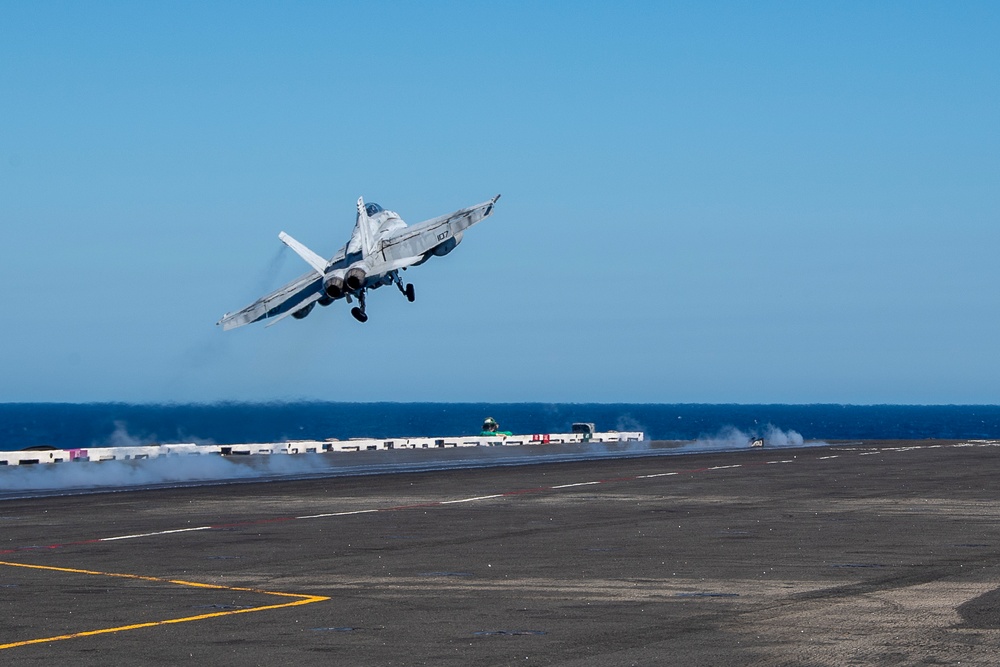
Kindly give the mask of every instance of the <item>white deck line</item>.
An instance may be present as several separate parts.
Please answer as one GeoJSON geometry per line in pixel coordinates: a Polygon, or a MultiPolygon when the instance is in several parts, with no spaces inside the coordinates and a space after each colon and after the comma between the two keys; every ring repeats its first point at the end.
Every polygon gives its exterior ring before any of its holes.
{"type": "Polygon", "coordinates": [[[296,520],[322,518],[355,515],[359,514],[380,512],[380,509],[364,509],[366,510],[361,510],[337,512],[312,515],[299,516],[295,517],[296,520]]]}
{"type": "Polygon", "coordinates": [[[104,542],[140,538],[164,535],[207,530],[211,530],[211,526],[200,526],[191,528],[177,529],[130,535],[102,538],[98,541],[104,542]]]}
{"type": "Polygon", "coordinates": [[[444,505],[462,503],[472,502],[503,497],[503,494],[495,494],[483,496],[466,498],[462,499],[445,501],[440,501],[438,504],[444,505]]]}

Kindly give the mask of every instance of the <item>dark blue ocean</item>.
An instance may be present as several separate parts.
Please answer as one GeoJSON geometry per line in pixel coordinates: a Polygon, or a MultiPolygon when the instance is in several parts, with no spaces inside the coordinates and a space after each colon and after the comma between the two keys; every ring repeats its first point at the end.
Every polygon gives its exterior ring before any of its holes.
{"type": "Polygon", "coordinates": [[[0,451],[44,445],[67,448],[177,442],[217,443],[268,442],[301,439],[458,435],[478,433],[485,417],[493,416],[503,429],[519,433],[566,433],[574,421],[594,422],[599,430],[643,430],[650,439],[687,440],[712,437],[731,427],[752,434],[763,434],[769,425],[801,434],[805,439],[1000,439],[1000,406],[796,405],[672,404],[572,404],[350,403],[296,402],[267,404],[242,403],[138,405],[119,403],[79,404],[39,403],[0,404],[0,451]]]}

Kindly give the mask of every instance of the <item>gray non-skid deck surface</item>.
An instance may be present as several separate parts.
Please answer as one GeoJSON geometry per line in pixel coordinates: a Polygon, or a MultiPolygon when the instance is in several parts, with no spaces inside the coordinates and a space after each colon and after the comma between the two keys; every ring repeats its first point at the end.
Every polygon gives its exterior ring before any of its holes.
{"type": "Polygon", "coordinates": [[[225,665],[867,665],[996,664],[1000,659],[1000,504],[997,489],[1000,446],[924,442],[859,444],[795,450],[770,450],[151,491],[0,501],[0,646],[62,636],[70,638],[0,648],[0,663],[14,665],[202,664],[225,665]]]}

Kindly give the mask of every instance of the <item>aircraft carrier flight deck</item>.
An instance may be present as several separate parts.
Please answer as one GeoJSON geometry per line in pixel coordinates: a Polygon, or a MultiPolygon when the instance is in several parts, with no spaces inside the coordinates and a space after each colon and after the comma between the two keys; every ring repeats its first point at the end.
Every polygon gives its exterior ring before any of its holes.
{"type": "Polygon", "coordinates": [[[204,664],[223,665],[330,664],[387,665],[695,665],[994,664],[1000,645],[1000,505],[995,483],[1000,447],[988,441],[859,442],[798,449],[750,449],[728,452],[154,490],[0,501],[0,662],[13,665],[204,664]]]}

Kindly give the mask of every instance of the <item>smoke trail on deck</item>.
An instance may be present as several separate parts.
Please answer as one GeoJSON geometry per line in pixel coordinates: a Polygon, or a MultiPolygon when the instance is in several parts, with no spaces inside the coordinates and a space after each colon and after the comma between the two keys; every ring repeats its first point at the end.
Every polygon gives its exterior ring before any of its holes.
{"type": "MultiPolygon", "coordinates": [[[[724,427],[715,435],[700,437],[693,442],[685,445],[684,449],[688,451],[726,450],[745,449],[755,438],[763,438],[765,448],[776,448],[802,447],[805,443],[803,436],[794,430],[784,431],[770,423],[763,427],[746,432],[731,426],[724,427]]],[[[810,442],[809,445],[825,445],[821,442],[810,442]]]]}
{"type": "MultiPolygon", "coordinates": [[[[0,496],[88,492],[143,487],[183,486],[247,481],[385,474],[499,466],[510,466],[630,457],[666,456],[697,453],[747,450],[753,437],[765,437],[765,449],[826,445],[821,442],[805,442],[799,433],[780,429],[770,424],[750,433],[728,426],[716,434],[691,441],[655,441],[601,443],[597,442],[560,444],[379,451],[323,454],[279,454],[244,456],[196,455],[174,455],[148,459],[93,462],[72,462],[0,467],[0,496]]],[[[134,446],[151,444],[151,438],[131,436],[123,423],[116,423],[116,428],[107,441],[95,446],[134,446]]]]}
{"type": "Polygon", "coordinates": [[[0,488],[4,491],[37,491],[118,489],[133,487],[232,481],[277,477],[315,472],[319,469],[315,461],[316,455],[287,456],[275,455],[254,457],[253,465],[242,465],[242,461],[207,455],[182,455],[140,460],[41,464],[0,469],[0,488]]]}

